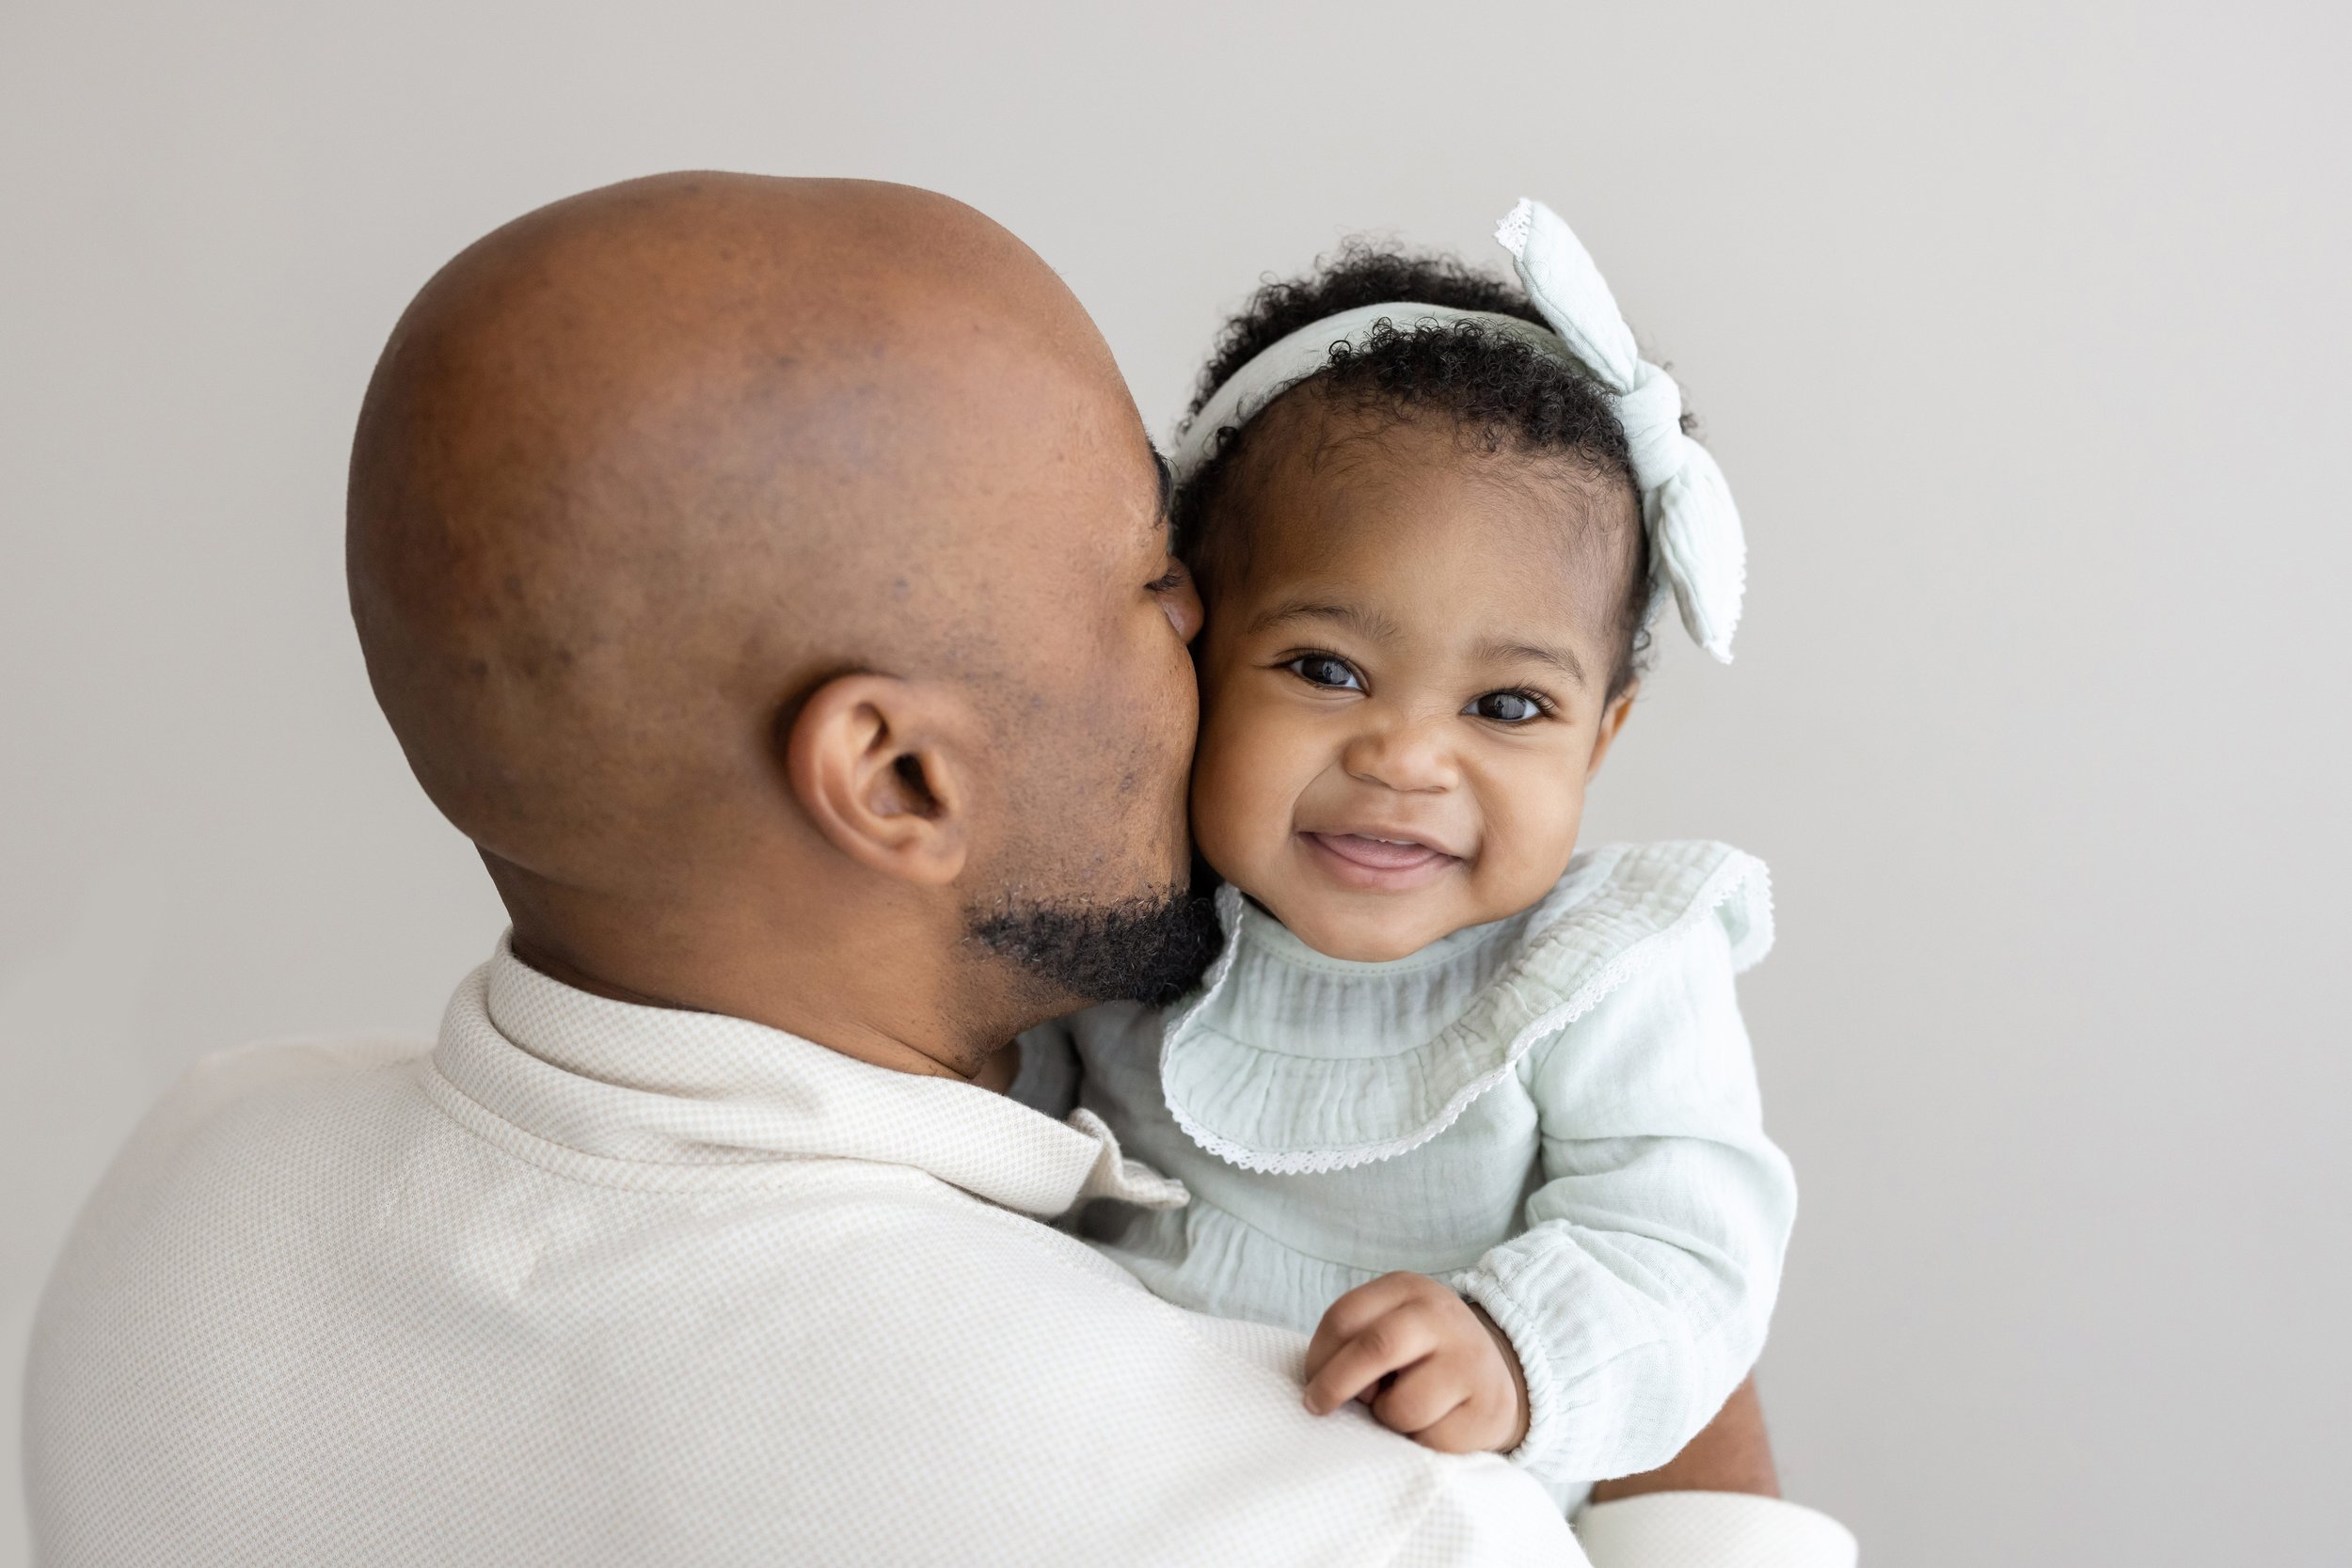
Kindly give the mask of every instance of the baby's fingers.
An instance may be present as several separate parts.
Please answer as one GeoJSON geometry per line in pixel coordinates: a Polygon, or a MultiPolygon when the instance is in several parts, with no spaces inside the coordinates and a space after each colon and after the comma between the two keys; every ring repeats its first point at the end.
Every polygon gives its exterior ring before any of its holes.
{"type": "Polygon", "coordinates": [[[1417,1315],[1407,1312],[1393,1312],[1380,1318],[1341,1344],[1307,1383],[1304,1398],[1308,1409],[1319,1415],[1328,1413],[1366,1391],[1382,1378],[1424,1357],[1435,1347],[1435,1338],[1417,1315]]]}
{"type": "Polygon", "coordinates": [[[1347,1291],[1332,1303],[1313,1332],[1306,1355],[1305,1371],[1311,1379],[1320,1372],[1334,1354],[1384,1317],[1420,1298],[1430,1282],[1422,1276],[1407,1273],[1391,1273],[1347,1291]]]}
{"type": "Polygon", "coordinates": [[[1465,1380],[1442,1357],[1429,1357],[1401,1372],[1372,1402],[1372,1411],[1380,1423],[1394,1432],[1415,1436],[1430,1447],[1443,1447],[1430,1440],[1470,1399],[1471,1391],[1465,1380]]]}
{"type": "Polygon", "coordinates": [[[1448,1453],[1508,1451],[1512,1418],[1485,1409],[1476,1399],[1467,1399],[1436,1421],[1410,1433],[1415,1441],[1427,1448],[1448,1453]]]}

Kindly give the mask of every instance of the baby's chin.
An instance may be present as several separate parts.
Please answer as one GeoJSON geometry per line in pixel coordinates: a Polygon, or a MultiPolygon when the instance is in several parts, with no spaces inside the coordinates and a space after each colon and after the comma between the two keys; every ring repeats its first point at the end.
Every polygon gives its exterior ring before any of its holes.
{"type": "Polygon", "coordinates": [[[1460,918],[1452,899],[1408,895],[1338,897],[1288,889],[1271,897],[1254,895],[1292,934],[1325,957],[1348,962],[1381,963],[1406,958],[1475,920],[1460,918]]]}

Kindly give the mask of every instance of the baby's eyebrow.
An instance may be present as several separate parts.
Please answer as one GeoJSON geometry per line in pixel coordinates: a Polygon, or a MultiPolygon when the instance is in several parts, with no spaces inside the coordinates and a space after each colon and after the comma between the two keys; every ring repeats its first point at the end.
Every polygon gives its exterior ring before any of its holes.
{"type": "Polygon", "coordinates": [[[1252,631],[1263,630],[1282,623],[1296,620],[1319,620],[1336,623],[1375,642],[1394,642],[1401,635],[1394,622],[1379,611],[1353,605],[1304,600],[1294,600],[1280,603],[1261,613],[1252,624],[1252,631]]]}
{"type": "Polygon", "coordinates": [[[1540,662],[1561,670],[1579,684],[1589,687],[1591,683],[1584,668],[1572,650],[1565,647],[1497,640],[1487,640],[1480,643],[1473,652],[1481,662],[1540,662]]]}

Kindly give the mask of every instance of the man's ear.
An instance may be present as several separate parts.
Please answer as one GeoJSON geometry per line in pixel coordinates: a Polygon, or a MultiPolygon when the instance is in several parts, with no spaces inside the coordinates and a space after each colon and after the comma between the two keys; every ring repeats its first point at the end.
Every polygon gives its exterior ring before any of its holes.
{"type": "Polygon", "coordinates": [[[1640,684],[1637,678],[1629,683],[1608,705],[1603,713],[1588,764],[1587,782],[1597,776],[1614,740],[1629,719],[1640,684]]]}
{"type": "Polygon", "coordinates": [[[833,679],[809,695],[791,721],[784,743],[787,775],[794,796],[814,825],[840,852],[885,876],[924,886],[947,885],[962,872],[969,854],[973,791],[980,758],[976,741],[983,732],[960,695],[939,686],[863,673],[833,679]]]}

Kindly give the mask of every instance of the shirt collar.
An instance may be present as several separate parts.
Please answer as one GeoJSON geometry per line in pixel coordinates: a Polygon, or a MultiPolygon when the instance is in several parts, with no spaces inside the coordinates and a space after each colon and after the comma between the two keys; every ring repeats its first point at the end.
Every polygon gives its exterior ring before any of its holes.
{"type": "Polygon", "coordinates": [[[491,960],[462,982],[447,1009],[434,1060],[438,1078],[477,1113],[569,1158],[628,1167],[628,1185],[729,1185],[782,1162],[829,1158],[912,1167],[1003,1207],[1048,1218],[1099,1195],[1162,1208],[1184,1202],[1183,1187],[1120,1156],[1115,1138],[1098,1118],[1082,1110],[1061,1124],[996,1093],[958,1080],[919,1076],[866,1064],[798,1037],[739,1018],[618,1002],[576,990],[520,962],[503,936],[491,960]]]}

